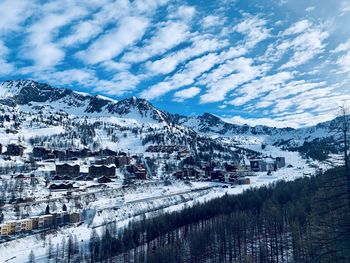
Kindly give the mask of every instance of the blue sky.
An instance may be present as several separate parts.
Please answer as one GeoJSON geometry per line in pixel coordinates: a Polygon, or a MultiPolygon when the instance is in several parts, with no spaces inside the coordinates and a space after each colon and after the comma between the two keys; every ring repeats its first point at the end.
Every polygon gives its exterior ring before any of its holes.
{"type": "Polygon", "coordinates": [[[210,112],[234,123],[263,124],[281,127],[287,126],[296,127],[310,125],[333,118],[338,106],[350,100],[350,0],[340,0],[277,0],[273,1],[263,0],[174,1],[164,0],[62,0],[50,1],[28,0],[1,0],[0,5],[0,80],[29,78],[59,87],[65,87],[94,94],[101,94],[117,99],[133,96],[146,98],[161,109],[187,115],[210,112]]]}

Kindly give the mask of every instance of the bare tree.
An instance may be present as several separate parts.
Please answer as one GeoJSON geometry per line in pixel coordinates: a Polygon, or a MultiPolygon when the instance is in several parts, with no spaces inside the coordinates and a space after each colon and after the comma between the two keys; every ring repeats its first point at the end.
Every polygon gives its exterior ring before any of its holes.
{"type": "Polygon", "coordinates": [[[347,190],[347,194],[349,209],[350,207],[350,177],[349,156],[349,147],[350,125],[350,110],[344,103],[339,109],[338,117],[337,118],[331,127],[332,130],[339,136],[340,136],[340,142],[342,145],[342,150],[343,154],[345,171],[346,175],[347,190]]]}

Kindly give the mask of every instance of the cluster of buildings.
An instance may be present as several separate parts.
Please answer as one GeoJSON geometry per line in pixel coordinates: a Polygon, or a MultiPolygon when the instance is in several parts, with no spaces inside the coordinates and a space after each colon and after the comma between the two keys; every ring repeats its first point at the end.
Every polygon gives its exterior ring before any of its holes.
{"type": "Polygon", "coordinates": [[[28,232],[35,230],[40,230],[49,229],[54,227],[66,225],[70,224],[79,223],[81,220],[80,214],[77,212],[69,213],[65,211],[58,213],[53,213],[45,215],[39,216],[34,216],[29,218],[18,220],[9,221],[4,223],[0,225],[0,236],[8,236],[28,232]]]}
{"type": "Polygon", "coordinates": [[[208,180],[228,183],[241,185],[242,184],[250,184],[250,179],[247,177],[254,175],[254,172],[265,172],[270,173],[279,169],[286,166],[286,161],[284,157],[278,157],[274,158],[270,157],[263,157],[259,158],[255,157],[250,159],[250,165],[238,165],[226,163],[219,168],[214,164],[207,163],[203,165],[199,166],[193,165],[188,165],[172,174],[176,179],[185,180],[208,180]]]}
{"type": "Polygon", "coordinates": [[[246,176],[250,175],[250,171],[244,167],[237,165],[226,163],[223,168],[218,168],[211,164],[205,164],[200,167],[195,167],[190,165],[174,173],[173,175],[176,179],[185,180],[200,180],[221,182],[233,184],[250,184],[250,179],[246,176]]]}
{"type": "Polygon", "coordinates": [[[123,152],[118,152],[108,149],[103,149],[94,152],[87,148],[74,150],[55,150],[39,146],[41,147],[34,147],[32,152],[33,156],[37,160],[47,160],[51,159],[68,160],[75,160],[79,158],[86,158],[90,157],[103,158],[107,161],[105,162],[114,163],[117,165],[126,161],[125,158],[127,158],[127,154],[123,152]],[[116,157],[114,158],[105,158],[108,157],[116,157]]]}
{"type": "MultiPolygon", "coordinates": [[[[116,178],[116,170],[117,166],[113,164],[107,165],[100,165],[94,164],[88,167],[88,172],[84,173],[80,172],[80,165],[76,164],[71,164],[65,163],[63,164],[56,164],[56,168],[55,175],[53,178],[55,180],[67,180],[88,181],[97,178],[97,181],[101,180],[105,181],[105,178],[116,178]]],[[[122,167],[125,171],[125,175],[131,179],[140,179],[142,180],[147,179],[147,172],[145,168],[142,164],[137,165],[135,164],[127,164],[122,167]]]]}
{"type": "Polygon", "coordinates": [[[256,172],[272,172],[277,170],[283,167],[285,167],[286,163],[285,158],[283,157],[278,157],[274,158],[270,157],[267,157],[263,158],[251,158],[250,161],[250,165],[251,171],[256,172]]]}

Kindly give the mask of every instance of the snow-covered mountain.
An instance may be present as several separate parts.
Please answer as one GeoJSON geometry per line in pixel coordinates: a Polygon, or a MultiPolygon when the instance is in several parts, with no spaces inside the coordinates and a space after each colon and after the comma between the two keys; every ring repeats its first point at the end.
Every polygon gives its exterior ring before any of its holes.
{"type": "Polygon", "coordinates": [[[134,97],[118,101],[98,95],[94,96],[86,93],[76,92],[69,89],[51,87],[50,85],[36,82],[32,80],[9,80],[0,84],[0,110],[22,116],[22,122],[17,121],[16,129],[19,134],[24,133],[28,130],[28,125],[33,125],[33,120],[38,121],[37,116],[41,116],[41,124],[35,124],[39,127],[54,128],[50,126],[53,116],[61,115],[60,123],[54,123],[57,133],[67,133],[74,125],[81,124],[87,119],[90,126],[96,128],[101,121],[108,123],[109,127],[118,128],[119,133],[128,130],[140,136],[124,140],[120,134],[114,135],[109,131],[102,131],[107,126],[96,132],[96,138],[103,146],[116,147],[111,141],[118,141],[118,147],[136,148],[139,150],[149,143],[176,143],[189,145],[200,138],[207,138],[218,144],[232,143],[233,145],[248,144],[266,144],[295,149],[302,146],[307,142],[319,141],[332,136],[329,131],[331,126],[337,123],[337,119],[310,127],[298,129],[286,128],[277,128],[260,125],[253,127],[246,125],[231,124],[212,114],[208,113],[198,116],[183,116],[166,112],[158,109],[146,100],[134,97]],[[65,116],[62,122],[62,115],[65,116]]]}
{"type": "Polygon", "coordinates": [[[99,95],[93,96],[86,93],[76,92],[69,89],[58,88],[54,88],[47,84],[40,83],[30,80],[11,80],[0,83],[0,104],[19,108],[27,111],[39,109],[54,109],[58,111],[62,111],[75,116],[113,116],[145,119],[148,120],[154,120],[167,123],[169,121],[167,114],[155,108],[152,104],[145,100],[135,97],[118,101],[107,98],[99,95]]]}

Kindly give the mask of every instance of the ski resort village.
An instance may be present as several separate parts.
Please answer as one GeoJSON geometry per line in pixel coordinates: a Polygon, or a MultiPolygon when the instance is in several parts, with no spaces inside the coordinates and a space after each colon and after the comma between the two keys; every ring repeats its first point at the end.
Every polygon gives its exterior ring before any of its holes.
{"type": "Polygon", "coordinates": [[[130,222],[146,217],[150,218],[164,211],[174,211],[226,195],[240,194],[246,189],[272,184],[280,180],[290,181],[300,177],[313,175],[336,164],[339,155],[334,139],[328,132],[330,125],[338,119],[312,127],[299,129],[242,126],[226,123],[218,117],[207,113],[201,116],[185,117],[160,110],[144,99],[134,98],[116,101],[103,97],[79,93],[66,89],[57,89],[48,85],[28,80],[3,82],[0,87],[0,143],[0,240],[1,260],[10,262],[11,258],[23,263],[28,257],[28,250],[34,250],[37,257],[46,255],[48,246],[56,246],[73,235],[82,245],[89,240],[91,231],[101,231],[106,225],[114,224],[121,229],[130,222]],[[315,147],[321,140],[333,146],[325,149],[315,147]]]}

